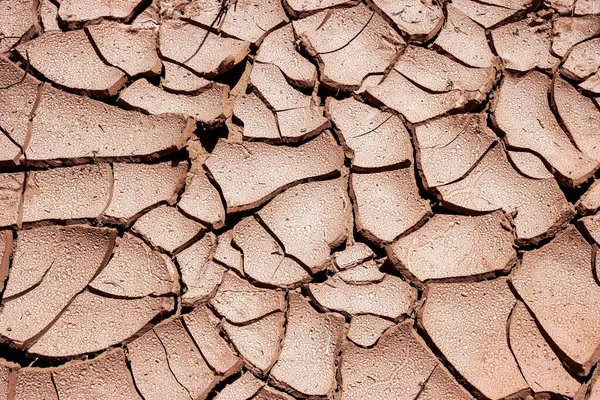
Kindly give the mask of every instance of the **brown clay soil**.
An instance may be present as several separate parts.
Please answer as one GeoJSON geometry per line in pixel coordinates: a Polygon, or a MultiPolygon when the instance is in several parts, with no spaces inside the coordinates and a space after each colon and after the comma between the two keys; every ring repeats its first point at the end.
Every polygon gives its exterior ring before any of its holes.
{"type": "Polygon", "coordinates": [[[0,0],[0,400],[248,400],[335,399],[343,400],[600,399],[600,179],[600,24],[600,0],[159,0],[0,0]]]}

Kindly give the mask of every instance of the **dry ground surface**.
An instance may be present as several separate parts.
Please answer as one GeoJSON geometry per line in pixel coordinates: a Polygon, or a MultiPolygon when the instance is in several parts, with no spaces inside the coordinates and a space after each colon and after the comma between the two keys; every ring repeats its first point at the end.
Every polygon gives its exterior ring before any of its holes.
{"type": "Polygon", "coordinates": [[[49,400],[238,400],[341,399],[345,400],[600,399],[600,289],[598,251],[600,237],[600,119],[600,0],[573,0],[293,0],[0,0],[0,400],[49,400]]]}

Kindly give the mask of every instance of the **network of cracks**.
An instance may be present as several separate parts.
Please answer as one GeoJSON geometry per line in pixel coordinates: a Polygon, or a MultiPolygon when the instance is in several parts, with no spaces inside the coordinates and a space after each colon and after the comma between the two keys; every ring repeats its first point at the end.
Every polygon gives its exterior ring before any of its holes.
{"type": "Polygon", "coordinates": [[[531,399],[600,400],[600,307],[598,248],[600,238],[600,86],[600,3],[596,0],[368,0],[20,0],[2,0],[0,10],[0,399],[21,400],[113,399],[118,400],[284,400],[297,398],[354,400],[531,399]]]}

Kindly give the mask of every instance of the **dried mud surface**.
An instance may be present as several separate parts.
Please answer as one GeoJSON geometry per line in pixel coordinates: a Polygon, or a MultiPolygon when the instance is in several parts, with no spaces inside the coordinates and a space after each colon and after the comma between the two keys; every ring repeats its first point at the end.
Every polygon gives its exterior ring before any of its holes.
{"type": "Polygon", "coordinates": [[[0,400],[249,400],[334,399],[343,400],[600,399],[600,182],[600,1],[591,0],[0,0],[0,400]]]}

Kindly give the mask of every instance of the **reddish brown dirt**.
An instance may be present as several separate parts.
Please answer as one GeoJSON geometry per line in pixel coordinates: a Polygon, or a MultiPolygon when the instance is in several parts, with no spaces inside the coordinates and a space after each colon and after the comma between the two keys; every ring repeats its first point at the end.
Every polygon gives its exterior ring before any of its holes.
{"type": "Polygon", "coordinates": [[[589,0],[0,0],[0,400],[288,400],[295,399],[386,400],[551,399],[600,400],[600,271],[598,250],[600,231],[600,1],[589,0]]]}

